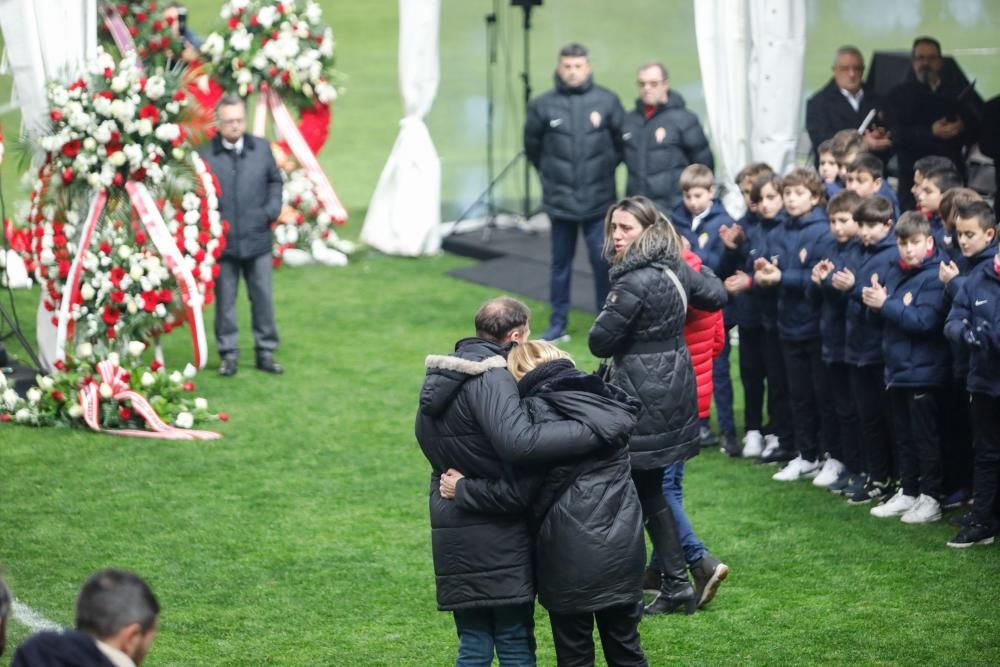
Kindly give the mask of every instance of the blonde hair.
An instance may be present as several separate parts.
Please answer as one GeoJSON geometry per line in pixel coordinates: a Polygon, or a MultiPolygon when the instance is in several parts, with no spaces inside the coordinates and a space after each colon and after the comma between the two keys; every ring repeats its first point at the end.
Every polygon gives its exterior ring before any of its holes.
{"type": "Polygon", "coordinates": [[[679,185],[682,191],[686,192],[691,189],[696,188],[710,189],[714,187],[714,176],[711,170],[705,165],[696,163],[688,166],[681,173],[679,180],[679,185]]]}
{"type": "Polygon", "coordinates": [[[515,346],[510,352],[507,359],[508,369],[517,381],[523,378],[527,373],[544,364],[561,359],[573,360],[570,355],[549,342],[538,340],[534,341],[526,341],[515,346]]]}
{"type": "Polygon", "coordinates": [[[634,246],[641,256],[653,256],[662,246],[668,259],[679,257],[684,244],[679,234],[668,219],[651,200],[643,196],[632,196],[621,200],[611,206],[606,213],[605,222],[605,237],[603,251],[612,264],[620,264],[628,250],[634,246]],[[612,235],[612,220],[614,213],[619,210],[632,214],[643,228],[639,236],[628,246],[619,253],[615,253],[612,235]]]}

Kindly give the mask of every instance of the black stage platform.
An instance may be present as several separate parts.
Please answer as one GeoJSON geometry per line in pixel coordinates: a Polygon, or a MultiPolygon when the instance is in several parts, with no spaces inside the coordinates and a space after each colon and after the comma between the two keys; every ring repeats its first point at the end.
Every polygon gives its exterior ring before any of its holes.
{"type": "MultiPolygon", "coordinates": [[[[531,298],[548,303],[551,243],[548,231],[523,231],[516,227],[491,228],[485,232],[481,229],[451,234],[443,239],[442,248],[449,252],[481,260],[477,265],[449,271],[449,275],[480,284],[495,287],[501,291],[531,298]]],[[[578,236],[571,281],[571,308],[596,313],[592,272],[582,235],[578,236]]]]}

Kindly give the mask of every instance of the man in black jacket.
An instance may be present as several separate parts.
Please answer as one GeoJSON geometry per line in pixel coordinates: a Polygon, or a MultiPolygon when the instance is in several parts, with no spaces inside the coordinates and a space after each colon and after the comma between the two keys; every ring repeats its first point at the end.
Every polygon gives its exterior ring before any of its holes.
{"type": "Polygon", "coordinates": [[[476,337],[458,340],[454,354],[446,356],[431,355],[426,358],[427,369],[415,426],[416,437],[432,468],[429,500],[438,609],[453,612],[459,639],[458,664],[490,664],[495,649],[502,663],[534,665],[532,540],[524,515],[483,515],[467,512],[440,496],[440,475],[452,467],[473,478],[500,479],[510,472],[509,464],[538,465],[578,457],[599,448],[604,443],[583,423],[563,420],[534,425],[521,407],[518,387],[506,367],[506,353],[510,346],[529,337],[529,311],[525,305],[506,296],[486,302],[475,317],[476,337]]]}
{"type": "Polygon", "coordinates": [[[524,130],[525,155],[539,173],[543,192],[543,208],[551,220],[552,259],[550,290],[552,309],[550,325],[540,338],[552,341],[569,340],[566,331],[570,299],[570,283],[578,230],[582,230],[593,270],[597,310],[602,309],[609,287],[607,262],[603,255],[603,217],[616,198],[615,170],[622,158],[622,128],[624,111],[616,94],[593,83],[591,63],[586,48],[574,42],[560,50],[554,88],[531,101],[528,105],[524,130]]]}
{"type": "MultiPolygon", "coordinates": [[[[885,163],[891,154],[892,140],[879,113],[883,110],[884,102],[872,91],[866,90],[862,82],[865,68],[864,57],[855,46],[843,46],[837,49],[832,68],[833,76],[830,81],[807,101],[806,114],[806,127],[814,152],[823,142],[832,138],[838,131],[846,129],[858,129],[872,110],[876,110],[876,116],[863,135],[866,151],[874,153],[885,163]]],[[[820,159],[817,152],[814,156],[817,167],[820,159]]]]}
{"type": "Polygon", "coordinates": [[[643,195],[651,199],[664,214],[668,215],[681,202],[680,174],[689,165],[698,163],[714,170],[714,159],[707,139],[697,116],[686,108],[684,100],[679,93],[671,91],[666,67],[657,61],[641,65],[636,76],[640,95],[636,102],[636,108],[625,116],[623,131],[624,159],[628,172],[626,192],[628,196],[643,195]]]}
{"type": "Polygon", "coordinates": [[[217,105],[216,114],[219,133],[200,153],[217,178],[221,188],[219,203],[221,217],[229,223],[226,247],[220,261],[220,272],[215,285],[216,307],[215,336],[221,360],[219,374],[232,377],[237,371],[239,335],[235,303],[241,272],[245,278],[250,299],[257,369],[280,375],[284,369],[272,358],[279,341],[272,300],[272,248],[271,225],[281,212],[283,182],[267,141],[246,133],[246,109],[242,98],[225,95],[217,105]]]}

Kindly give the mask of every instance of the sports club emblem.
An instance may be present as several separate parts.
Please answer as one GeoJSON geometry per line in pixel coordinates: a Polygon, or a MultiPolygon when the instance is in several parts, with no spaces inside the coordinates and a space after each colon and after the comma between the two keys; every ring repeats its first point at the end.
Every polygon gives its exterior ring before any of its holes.
{"type": "Polygon", "coordinates": [[[880,282],[879,276],[880,275],[876,272],[872,274],[871,279],[876,282],[880,282]]]}
{"type": "Polygon", "coordinates": [[[913,301],[913,297],[912,292],[906,292],[904,295],[902,300],[905,306],[909,306],[912,302],[913,301]]]}
{"type": "Polygon", "coordinates": [[[706,232],[704,232],[698,236],[698,242],[699,248],[705,248],[709,241],[709,234],[706,232]]]}
{"type": "Polygon", "coordinates": [[[808,257],[808,253],[807,249],[804,247],[800,250],[799,254],[799,258],[801,263],[804,264],[806,263],[808,257]]]}
{"type": "Polygon", "coordinates": [[[596,111],[592,111],[589,117],[592,124],[594,128],[599,128],[601,125],[602,117],[600,113],[596,111]]]}
{"type": "Polygon", "coordinates": [[[663,143],[666,137],[666,130],[662,127],[658,127],[654,133],[654,137],[657,144],[663,143]]]}

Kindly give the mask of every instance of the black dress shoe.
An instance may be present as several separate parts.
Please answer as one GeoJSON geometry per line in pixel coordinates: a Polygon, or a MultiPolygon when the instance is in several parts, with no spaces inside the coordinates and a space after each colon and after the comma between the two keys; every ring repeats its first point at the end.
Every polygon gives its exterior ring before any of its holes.
{"type": "Polygon", "coordinates": [[[226,357],[222,359],[218,372],[221,376],[230,377],[236,374],[238,369],[237,360],[235,357],[226,357]]]}
{"type": "Polygon", "coordinates": [[[741,457],[742,453],[742,450],[735,434],[726,433],[721,436],[721,445],[720,450],[724,453],[731,457],[741,457]]]}
{"type": "Polygon", "coordinates": [[[275,361],[272,355],[268,354],[262,354],[257,356],[256,363],[256,368],[263,371],[274,374],[283,374],[283,367],[275,361]]]}
{"type": "Polygon", "coordinates": [[[712,431],[707,426],[700,426],[699,431],[699,444],[701,448],[713,447],[719,443],[718,439],[712,431]]]}

